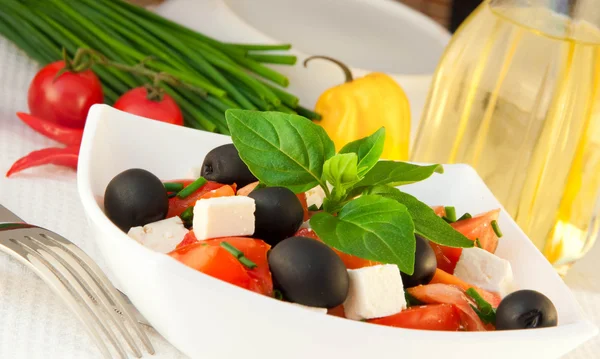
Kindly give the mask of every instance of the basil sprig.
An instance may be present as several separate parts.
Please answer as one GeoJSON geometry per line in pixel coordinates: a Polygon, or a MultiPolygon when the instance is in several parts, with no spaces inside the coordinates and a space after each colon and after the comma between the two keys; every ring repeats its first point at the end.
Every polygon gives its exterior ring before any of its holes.
{"type": "Polygon", "coordinates": [[[381,128],[370,136],[349,143],[336,154],[333,142],[322,128],[306,118],[292,114],[231,109],[226,111],[226,118],[233,142],[250,171],[265,185],[286,187],[298,194],[316,186],[322,187],[326,195],[323,205],[323,212],[316,213],[310,220],[311,226],[322,241],[339,251],[370,260],[398,265],[401,271],[411,275],[414,271],[415,249],[415,232],[439,244],[455,247],[472,247],[473,243],[433,213],[427,205],[393,187],[422,181],[435,173],[443,173],[442,165],[421,166],[404,162],[380,161],[385,137],[385,128],[381,128]]]}

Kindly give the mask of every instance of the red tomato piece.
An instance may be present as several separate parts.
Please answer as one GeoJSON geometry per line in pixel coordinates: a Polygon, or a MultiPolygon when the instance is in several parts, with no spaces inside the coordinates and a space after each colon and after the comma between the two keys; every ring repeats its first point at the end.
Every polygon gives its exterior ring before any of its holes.
{"type": "MultiPolygon", "coordinates": [[[[167,218],[173,217],[179,215],[189,207],[194,205],[198,199],[199,199],[205,194],[213,190],[215,190],[225,185],[219,183],[208,181],[206,184],[187,197],[183,199],[181,199],[175,196],[175,197],[169,199],[169,210],[167,216],[167,218]]],[[[166,182],[182,183],[185,187],[194,181],[188,180],[179,180],[177,181],[168,181],[166,182]]]]}
{"type": "MultiPolygon", "coordinates": [[[[332,248],[338,255],[342,260],[348,269],[356,269],[371,266],[378,265],[382,263],[374,261],[365,259],[355,256],[344,253],[334,248],[332,248]]],[[[314,231],[306,228],[303,228],[296,232],[295,236],[299,236],[311,238],[321,241],[314,231]]]]}
{"type": "Polygon", "coordinates": [[[223,185],[222,187],[212,190],[203,194],[199,199],[203,199],[220,197],[235,196],[235,191],[233,187],[229,185],[223,185]]]}
{"type": "Polygon", "coordinates": [[[307,198],[305,193],[299,193],[301,194],[297,194],[298,199],[299,199],[303,209],[304,214],[303,219],[303,221],[306,221],[310,219],[309,215],[307,202],[307,198]]]}
{"type": "Polygon", "coordinates": [[[177,245],[175,249],[179,249],[188,245],[195,243],[199,242],[198,241],[193,231],[189,231],[184,237],[182,241],[177,245]]]}
{"type": "MultiPolygon", "coordinates": [[[[451,224],[451,226],[471,240],[479,239],[482,248],[492,253],[496,250],[499,240],[490,223],[498,218],[501,209],[497,209],[479,215],[469,219],[465,219],[451,224]]],[[[449,273],[453,273],[457,262],[461,255],[463,249],[457,248],[449,247],[430,242],[431,246],[435,253],[439,268],[449,273]]]]}
{"type": "Polygon", "coordinates": [[[498,219],[500,211],[500,209],[496,209],[479,215],[472,218],[459,221],[452,224],[452,227],[467,237],[472,240],[479,239],[482,249],[486,250],[491,253],[494,253],[498,244],[498,238],[491,225],[491,222],[498,219]]]}
{"type": "Polygon", "coordinates": [[[345,318],[345,311],[343,305],[339,305],[335,307],[330,309],[329,308],[327,314],[338,317],[345,318]]]}
{"type": "Polygon", "coordinates": [[[453,304],[433,304],[410,308],[394,315],[386,317],[368,320],[369,323],[402,328],[426,330],[453,331],[458,331],[461,327],[461,319],[460,312],[453,304]]]}
{"type": "Polygon", "coordinates": [[[501,301],[501,297],[498,293],[490,292],[472,285],[455,276],[444,271],[438,268],[435,273],[434,276],[430,282],[430,284],[434,284],[439,283],[444,284],[453,285],[465,291],[470,288],[474,288],[483,298],[495,308],[497,308],[501,301]]]}
{"type": "Polygon", "coordinates": [[[213,277],[227,282],[246,289],[250,289],[251,279],[245,267],[233,255],[223,248],[219,246],[211,246],[205,243],[199,242],[173,251],[169,255],[175,259],[190,267],[213,277]]]}
{"type": "Polygon", "coordinates": [[[224,237],[220,238],[210,239],[203,241],[208,244],[218,246],[223,241],[227,242],[239,250],[243,252],[246,257],[255,263],[257,267],[253,269],[247,269],[248,273],[253,280],[250,290],[270,296],[273,296],[273,284],[267,258],[267,253],[271,247],[270,245],[259,239],[255,239],[246,237],[224,237]]]}
{"type": "Polygon", "coordinates": [[[421,302],[428,304],[454,304],[461,312],[461,320],[464,326],[467,331],[485,331],[486,328],[471,306],[476,304],[467,296],[463,290],[452,285],[440,284],[428,284],[406,289],[407,292],[421,302]]]}
{"type": "Polygon", "coordinates": [[[67,71],[56,77],[59,72],[65,67],[64,61],[57,61],[44,66],[36,75],[29,86],[28,95],[28,104],[31,115],[71,128],[83,128],[86,120],[89,109],[92,105],[102,103],[104,99],[102,87],[100,81],[93,71],[87,70],[75,73],[67,71]]]}
{"type": "Polygon", "coordinates": [[[242,237],[225,237],[223,238],[211,239],[190,244],[180,247],[169,253],[170,256],[190,267],[217,278],[246,289],[269,296],[273,296],[273,284],[267,261],[267,252],[271,247],[261,240],[242,237]],[[253,269],[248,268],[242,265],[237,258],[220,246],[220,243],[224,241],[243,252],[246,257],[255,263],[257,267],[253,269]]]}
{"type": "Polygon", "coordinates": [[[445,215],[445,207],[443,206],[432,206],[431,208],[433,209],[435,214],[440,217],[446,216],[445,215]]]}
{"type": "Polygon", "coordinates": [[[114,107],[120,110],[147,118],[176,125],[183,125],[183,116],[179,107],[172,97],[167,94],[162,94],[162,98],[158,99],[150,99],[148,95],[148,90],[144,87],[137,87],[125,93],[115,102],[114,107]]]}

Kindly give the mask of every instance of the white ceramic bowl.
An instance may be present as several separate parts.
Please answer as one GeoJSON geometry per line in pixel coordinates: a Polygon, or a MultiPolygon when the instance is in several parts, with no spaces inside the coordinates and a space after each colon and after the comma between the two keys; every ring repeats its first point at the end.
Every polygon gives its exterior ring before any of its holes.
{"type": "MultiPolygon", "coordinates": [[[[496,332],[437,332],[401,329],[368,324],[315,313],[244,290],[191,269],[163,254],[153,252],[131,239],[111,222],[102,212],[102,198],[106,185],[117,173],[130,168],[145,168],[163,179],[187,178],[190,168],[200,166],[204,157],[215,146],[230,142],[228,137],[152,121],[116,110],[106,105],[94,105],[89,113],[80,155],[78,174],[78,190],[94,235],[110,270],[109,275],[157,330],[179,349],[193,358],[383,358],[391,356],[401,358],[466,358],[483,356],[487,359],[498,358],[559,358],[595,334],[597,329],[586,319],[568,288],[504,210],[499,221],[504,233],[497,254],[511,261],[518,287],[538,290],[550,297],[559,312],[559,326],[554,328],[496,332]]],[[[464,165],[447,165],[445,174],[435,176],[421,183],[403,188],[431,205],[455,205],[458,212],[468,211],[474,214],[501,206],[472,168],[464,165]]]]}

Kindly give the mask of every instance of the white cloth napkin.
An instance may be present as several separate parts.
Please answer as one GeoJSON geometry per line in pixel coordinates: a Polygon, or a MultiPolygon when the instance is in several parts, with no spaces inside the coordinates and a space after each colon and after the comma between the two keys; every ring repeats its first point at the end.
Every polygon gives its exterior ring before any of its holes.
{"type": "MultiPolygon", "coordinates": [[[[37,66],[20,51],[0,36],[0,203],[28,222],[42,226],[61,234],[78,245],[104,268],[104,263],[97,248],[87,235],[88,227],[77,193],[75,171],[54,166],[39,167],[7,179],[4,175],[14,161],[34,150],[59,145],[25,126],[15,115],[16,111],[28,112],[27,101],[27,91],[29,83],[35,74],[37,66]]],[[[23,265],[0,252],[0,358],[29,359],[66,358],[102,358],[83,326],[63,303],[39,278],[23,265]]],[[[186,358],[154,330],[147,329],[147,333],[156,350],[155,358],[186,358]]]]}
{"type": "MultiPolygon", "coordinates": [[[[16,111],[28,112],[27,101],[27,91],[29,83],[36,71],[36,65],[10,43],[0,37],[0,202],[27,221],[60,233],[78,245],[103,267],[104,263],[97,248],[87,235],[88,227],[77,195],[75,174],[72,170],[51,166],[36,168],[7,179],[3,176],[13,162],[31,151],[58,144],[38,134],[19,121],[15,115],[16,111]]],[[[0,358],[30,359],[45,358],[100,358],[98,351],[79,322],[45,284],[23,265],[0,253],[0,358]]],[[[594,250],[571,270],[566,280],[591,320],[600,325],[600,248],[596,246],[594,250]]],[[[186,358],[154,331],[147,330],[156,351],[156,358],[186,358]]],[[[595,338],[566,357],[570,359],[597,358],[600,351],[600,338],[595,338]]]]}

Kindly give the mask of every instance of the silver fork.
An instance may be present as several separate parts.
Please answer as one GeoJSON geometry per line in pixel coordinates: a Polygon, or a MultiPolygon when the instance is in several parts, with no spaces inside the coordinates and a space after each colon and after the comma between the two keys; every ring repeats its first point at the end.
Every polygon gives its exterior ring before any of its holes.
{"type": "Polygon", "coordinates": [[[69,308],[81,321],[105,358],[112,358],[110,349],[103,337],[105,337],[121,358],[129,358],[125,350],[115,334],[115,330],[121,334],[136,357],[141,358],[142,354],[136,342],[127,328],[126,323],[135,332],[148,353],[155,354],[154,349],[143,329],[138,323],[130,305],[126,302],[95,262],[77,246],[63,237],[49,230],[28,224],[0,204],[0,250],[15,258],[30,268],[60,297],[64,300],[69,308]]]}

